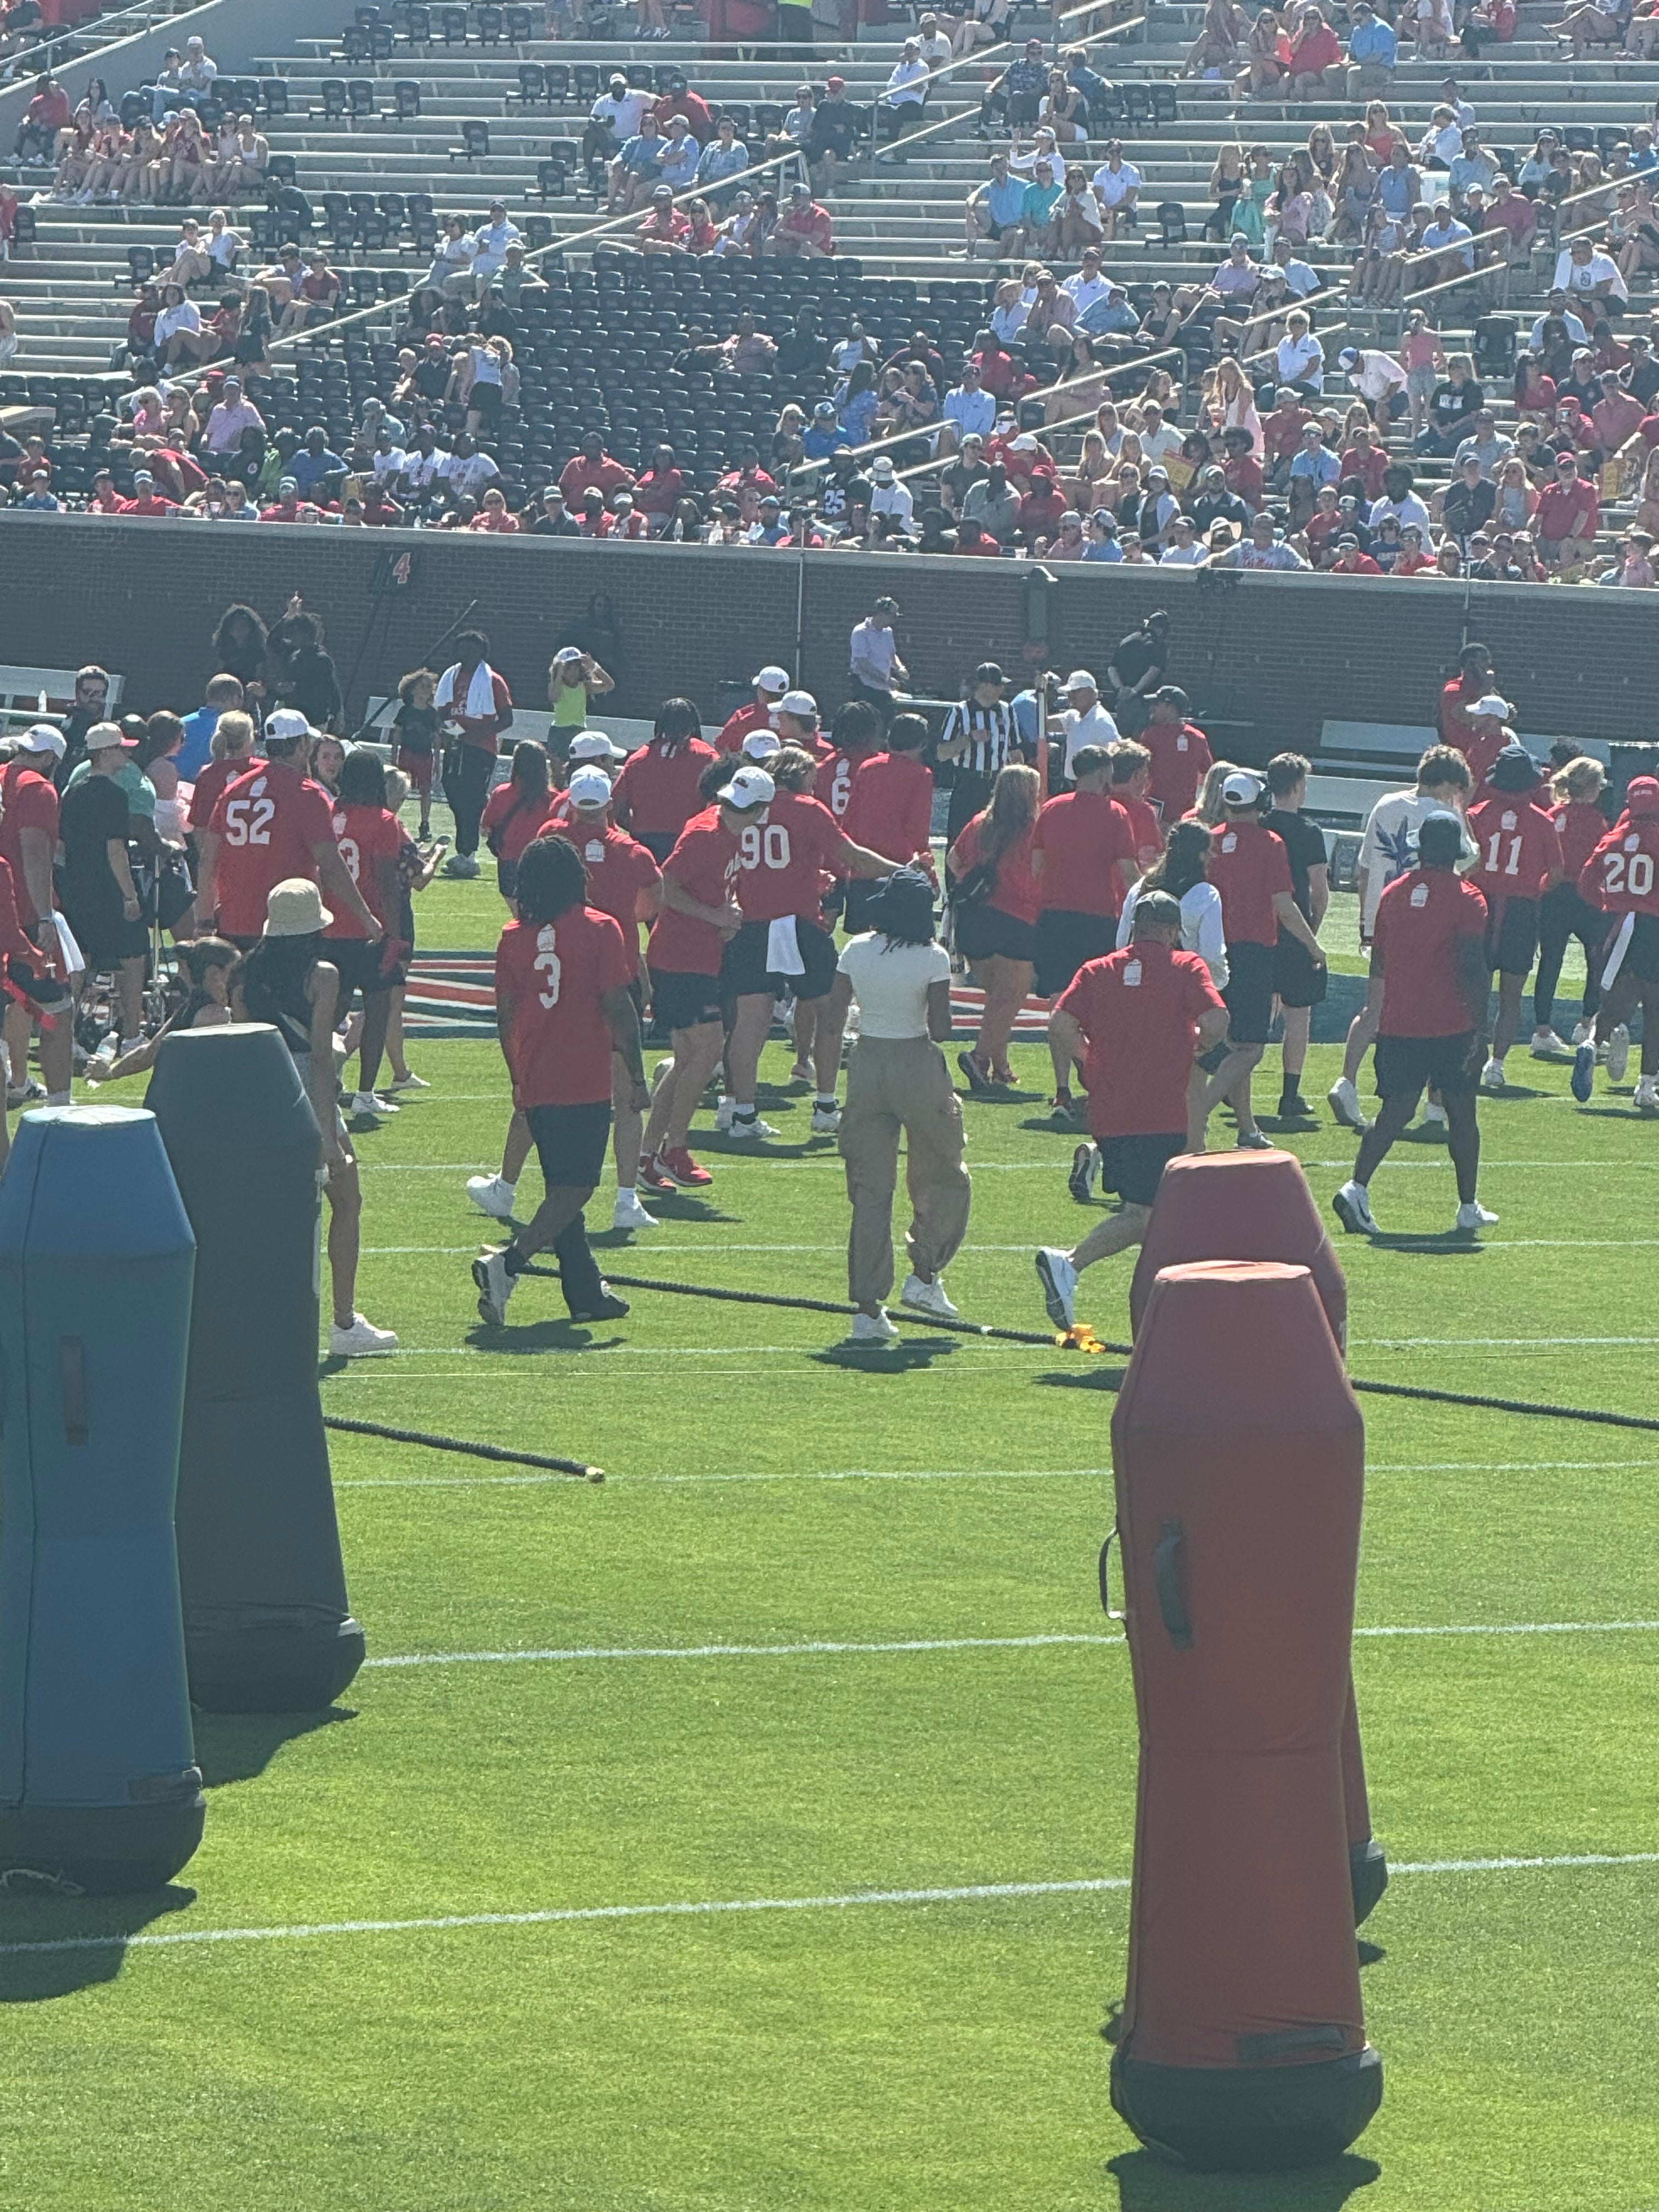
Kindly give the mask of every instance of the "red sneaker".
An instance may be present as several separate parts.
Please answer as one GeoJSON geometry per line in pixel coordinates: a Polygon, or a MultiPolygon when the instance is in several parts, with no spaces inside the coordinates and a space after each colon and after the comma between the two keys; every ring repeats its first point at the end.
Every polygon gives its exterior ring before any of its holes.
{"type": "Polygon", "coordinates": [[[636,1180],[638,1184],[658,1194],[672,1194],[678,1188],[677,1181],[667,1172],[657,1156],[642,1155],[640,1160],[636,1180]]]}
{"type": "Polygon", "coordinates": [[[660,1153],[655,1164],[670,1180],[666,1188],[702,1188],[710,1185],[714,1179],[709,1172],[694,1159],[688,1148],[683,1146],[660,1153]]]}

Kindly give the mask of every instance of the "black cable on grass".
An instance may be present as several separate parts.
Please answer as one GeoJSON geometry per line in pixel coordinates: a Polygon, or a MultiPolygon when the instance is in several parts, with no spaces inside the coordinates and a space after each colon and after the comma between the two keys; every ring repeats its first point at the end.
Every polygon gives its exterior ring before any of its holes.
{"type": "MultiPolygon", "coordinates": [[[[1452,1391],[1350,1376],[1351,1387],[1358,1392],[1534,1417],[1548,1418],[1659,1433],[1659,1419],[1452,1391]]],[[[618,1287],[822,1314],[845,1320],[858,1310],[850,1304],[606,1273],[606,1280],[618,1287]]],[[[1062,1347],[1067,1340],[1062,1334],[1023,1330],[937,1317],[898,1308],[891,1312],[890,1318],[933,1330],[1042,1347],[1062,1347]]],[[[1096,1340],[1073,1347],[1128,1358],[1132,1346],[1096,1340]]],[[[530,1267],[520,1272],[558,1280],[558,1270],[530,1267]]]]}
{"type": "Polygon", "coordinates": [[[324,1416],[325,1428],[568,1475],[596,1484],[605,1481],[604,1469],[561,1457],[528,1453],[471,1441],[340,1417],[324,1416]]]}

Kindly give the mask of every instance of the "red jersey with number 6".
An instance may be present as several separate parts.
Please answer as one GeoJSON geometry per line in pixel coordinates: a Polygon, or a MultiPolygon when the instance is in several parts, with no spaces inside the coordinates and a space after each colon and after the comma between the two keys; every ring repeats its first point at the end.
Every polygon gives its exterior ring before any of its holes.
{"type": "Polygon", "coordinates": [[[830,811],[815,798],[781,790],[770,805],[764,823],[747,824],[739,834],[736,897],[747,921],[768,921],[789,916],[817,921],[820,910],[823,874],[834,872],[834,860],[842,843],[842,832],[830,811]]]}
{"type": "Polygon", "coordinates": [[[1547,877],[1561,873],[1563,860],[1559,830],[1553,817],[1526,797],[1498,793],[1470,807],[1467,819],[1480,856],[1469,876],[1494,910],[1507,898],[1539,898],[1547,877]]]}
{"type": "Polygon", "coordinates": [[[495,958],[495,999],[507,1014],[504,1046],[516,1109],[600,1103],[611,1098],[612,1036],[600,1002],[606,991],[626,989],[631,975],[621,928],[611,917],[586,907],[574,907],[552,923],[509,923],[499,939],[495,958]]]}
{"type": "Polygon", "coordinates": [[[280,882],[297,878],[319,882],[313,847],[334,841],[333,800],[321,787],[283,766],[263,765],[228,784],[216,806],[209,828],[219,844],[214,883],[220,929],[231,937],[257,937],[264,931],[270,891],[280,882]]]}
{"type": "Polygon", "coordinates": [[[1608,913],[1659,915],[1659,816],[1630,817],[1627,813],[1601,841],[1581,872],[1577,885],[1583,896],[1592,904],[1608,913]]]}

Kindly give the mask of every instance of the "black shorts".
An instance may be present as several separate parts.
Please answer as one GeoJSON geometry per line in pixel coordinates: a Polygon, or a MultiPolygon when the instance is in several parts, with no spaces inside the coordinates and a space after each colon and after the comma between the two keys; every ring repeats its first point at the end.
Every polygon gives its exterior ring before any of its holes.
{"type": "Polygon", "coordinates": [[[634,830],[629,832],[639,843],[642,844],[659,865],[666,859],[678,842],[678,833],[660,833],[634,830]]]}
{"type": "Polygon", "coordinates": [[[605,1163],[611,1121],[611,1104],[607,1101],[570,1105],[544,1105],[526,1109],[526,1117],[547,1188],[593,1188],[599,1182],[605,1163]]]}
{"type": "Polygon", "coordinates": [[[842,927],[848,937],[866,932],[871,927],[866,918],[868,901],[881,887],[878,881],[864,878],[850,878],[845,884],[842,915],[842,927]]]}
{"type": "Polygon", "coordinates": [[[365,997],[390,989],[397,978],[383,971],[384,943],[352,939],[325,939],[323,955],[338,969],[341,984],[340,1003],[343,1008],[355,991],[361,991],[365,997]]]}
{"type": "Polygon", "coordinates": [[[955,908],[955,931],[957,948],[969,963],[993,957],[1035,963],[1037,955],[1037,933],[1035,926],[984,902],[977,902],[955,908]]]}
{"type": "Polygon", "coordinates": [[[764,994],[775,998],[790,990],[803,1003],[827,996],[834,986],[837,957],[833,938],[814,921],[796,917],[797,941],[805,971],[797,976],[768,969],[766,965],[770,924],[763,921],[746,922],[726,944],[719,980],[719,993],[723,1000],[764,994]]]}
{"type": "Polygon", "coordinates": [[[1272,1026],[1272,1004],[1275,982],[1275,947],[1248,940],[1229,941],[1226,951],[1230,979],[1222,994],[1230,1015],[1229,1041],[1234,1045],[1267,1042],[1272,1026]]]}
{"type": "Polygon", "coordinates": [[[1177,1133],[1109,1136],[1097,1139],[1101,1159],[1103,1188],[1117,1192],[1126,1203],[1146,1206],[1153,1205],[1164,1169],[1170,1159],[1188,1150],[1187,1133],[1177,1133]]]}
{"type": "Polygon", "coordinates": [[[80,901],[69,895],[63,896],[63,911],[84,957],[88,976],[119,967],[125,960],[145,957],[149,949],[149,932],[143,920],[127,921],[118,892],[114,897],[80,901]]]}
{"type": "Polygon", "coordinates": [[[1534,898],[1506,896],[1498,914],[1489,917],[1486,936],[1486,967],[1506,975],[1526,976],[1531,970],[1539,946],[1539,902],[1534,898]]]}
{"type": "Polygon", "coordinates": [[[1474,1092],[1481,1066],[1474,1048],[1476,1033],[1473,1030],[1455,1035],[1429,1037],[1377,1036],[1375,1054],[1375,1088],[1379,1097],[1416,1097],[1427,1086],[1435,1089],[1442,1097],[1474,1092]]]}
{"type": "MultiPolygon", "coordinates": [[[[1639,982],[1659,983],[1659,916],[1639,912],[1635,915],[1633,930],[1620,970],[1639,982]]],[[[1614,929],[1622,926],[1622,919],[1613,919],[1614,929]]]]}
{"type": "Polygon", "coordinates": [[[659,970],[653,968],[650,970],[653,1018],[671,1030],[684,1030],[722,1020],[719,977],[698,973],[659,970]]]}
{"type": "Polygon", "coordinates": [[[1082,966],[1116,951],[1117,918],[1066,909],[1048,909],[1040,914],[1036,926],[1036,969],[1035,988],[1038,996],[1053,999],[1067,988],[1082,966]]]}
{"type": "Polygon", "coordinates": [[[1327,993],[1328,969],[1316,963],[1304,945],[1287,933],[1281,931],[1273,952],[1273,989],[1285,1008],[1310,1008],[1323,1002],[1327,993]]]}

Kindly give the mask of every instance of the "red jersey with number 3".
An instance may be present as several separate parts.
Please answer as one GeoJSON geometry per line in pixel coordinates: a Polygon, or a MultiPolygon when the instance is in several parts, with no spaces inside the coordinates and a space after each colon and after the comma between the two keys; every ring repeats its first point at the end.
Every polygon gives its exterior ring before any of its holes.
{"type": "Polygon", "coordinates": [[[638,902],[641,893],[655,887],[661,877],[653,857],[645,847],[609,822],[600,826],[585,821],[573,809],[564,818],[550,824],[545,834],[563,836],[584,859],[588,878],[587,902],[592,909],[611,915],[621,928],[629,955],[630,980],[640,973],[638,902]]]}
{"type": "Polygon", "coordinates": [[[264,931],[270,891],[280,882],[296,878],[319,882],[313,847],[334,841],[333,800],[321,787],[287,768],[265,764],[229,783],[215,808],[209,829],[220,843],[214,882],[220,929],[232,937],[257,937],[264,931]]]}
{"type": "Polygon", "coordinates": [[[576,906],[550,924],[510,923],[501,935],[495,957],[496,1004],[509,1010],[504,1050],[513,1080],[514,1104],[521,1110],[545,1105],[597,1104],[611,1100],[613,1040],[600,1003],[605,991],[625,989],[631,976],[622,931],[611,916],[576,906]]]}
{"type": "Polygon", "coordinates": [[[1498,793],[1470,807],[1467,818],[1480,857],[1467,878],[1479,887],[1494,912],[1509,898],[1538,899],[1548,875],[1559,875],[1564,866],[1560,836],[1553,817],[1523,796],[1498,793]]]}
{"type": "Polygon", "coordinates": [[[1632,818],[1627,813],[1601,841],[1581,872],[1577,884],[1582,895],[1592,904],[1612,914],[1637,913],[1659,916],[1659,815],[1632,818]]]}
{"type": "Polygon", "coordinates": [[[764,823],[747,824],[739,834],[736,897],[747,921],[769,921],[790,915],[817,921],[821,906],[822,875],[834,873],[834,860],[842,842],[842,832],[829,808],[810,796],[780,790],[768,810],[764,823]]]}
{"type": "MultiPolygon", "coordinates": [[[[715,908],[731,901],[739,867],[738,838],[721,823],[718,810],[711,809],[690,821],[663,865],[662,876],[698,902],[715,908]]],[[[718,927],[663,905],[653,927],[647,946],[647,962],[656,974],[718,975],[725,939],[718,927]]]]}
{"type": "MultiPolygon", "coordinates": [[[[392,922],[381,879],[388,863],[394,866],[404,843],[404,834],[398,817],[386,809],[363,805],[337,806],[332,817],[334,831],[343,860],[366,903],[385,931],[392,922]]],[[[362,924],[349,912],[337,912],[325,935],[331,939],[362,940],[366,933],[362,924]]]]}

